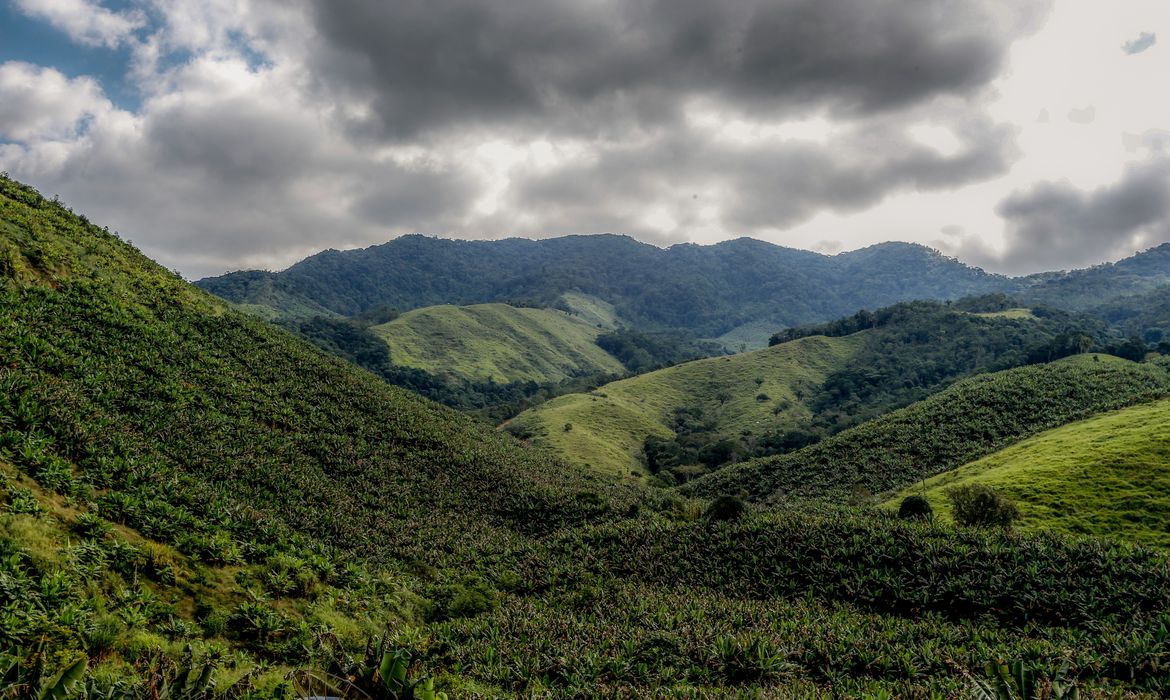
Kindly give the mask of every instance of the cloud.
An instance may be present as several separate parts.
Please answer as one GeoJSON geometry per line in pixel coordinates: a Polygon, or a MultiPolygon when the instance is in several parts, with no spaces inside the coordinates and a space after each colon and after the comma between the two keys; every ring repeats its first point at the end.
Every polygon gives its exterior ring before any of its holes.
{"type": "Polygon", "coordinates": [[[1149,32],[1143,32],[1136,38],[1125,42],[1122,47],[1123,52],[1130,55],[1135,55],[1143,52],[1149,49],[1155,45],[1157,40],[1156,34],[1149,32]]]}
{"type": "Polygon", "coordinates": [[[962,257],[1011,273],[1033,272],[1038,270],[1082,267],[1125,256],[1136,250],[1170,241],[1170,157],[1161,154],[1128,166],[1119,182],[1085,192],[1065,182],[1043,182],[1027,190],[1015,192],[1000,203],[996,211],[1005,221],[1005,249],[997,254],[989,251],[976,240],[968,240],[959,252],[962,257]]]}
{"type": "Polygon", "coordinates": [[[289,78],[276,71],[252,71],[243,60],[206,58],[194,60],[172,76],[175,89],[147,100],[139,114],[108,108],[92,121],[85,133],[63,142],[45,140],[0,148],[0,165],[53,192],[66,193],[71,206],[120,231],[163,262],[196,276],[241,267],[289,263],[326,245],[345,246],[366,244],[399,234],[441,226],[467,208],[471,194],[461,175],[444,163],[405,156],[376,158],[331,131],[319,108],[288,95],[289,78]]]}
{"type": "MultiPolygon", "coordinates": [[[[513,0],[503,3],[339,0],[144,0],[151,23],[138,29],[133,17],[101,34],[111,41],[131,41],[131,78],[142,99],[132,112],[113,107],[96,82],[22,64],[0,91],[18,98],[0,101],[0,168],[64,198],[75,208],[123,232],[151,255],[193,277],[246,267],[280,267],[321,248],[367,245],[414,232],[468,238],[620,231],[657,244],[745,235],[766,236],[828,212],[858,212],[896,193],[954,188],[1003,173],[1017,155],[1014,131],[985,114],[990,88],[1012,41],[1033,30],[1049,3],[933,2],[882,0],[746,0],[742,3],[689,0],[513,0]]],[[[90,3],[89,16],[119,15],[90,3]]]]}
{"type": "Polygon", "coordinates": [[[959,148],[947,155],[915,141],[898,119],[870,120],[823,143],[781,137],[740,140],[726,138],[695,125],[664,132],[651,139],[591,149],[557,167],[514,172],[507,211],[524,212],[521,233],[564,229],[574,225],[590,231],[625,230],[647,237],[653,231],[681,241],[697,229],[721,230],[731,235],[780,230],[807,220],[820,211],[854,212],[872,205],[898,191],[942,189],[1002,173],[1016,154],[1011,130],[980,119],[969,120],[958,128],[959,148]],[[628,222],[624,228],[613,225],[621,221],[628,222]]]}
{"type": "Polygon", "coordinates": [[[16,6],[24,15],[45,21],[69,35],[71,39],[80,44],[115,48],[130,38],[136,30],[141,29],[146,23],[144,14],[137,10],[118,12],[107,9],[100,4],[89,0],[13,0],[16,6]]]}
{"type": "Polygon", "coordinates": [[[111,108],[96,81],[86,77],[70,79],[54,69],[44,68],[21,62],[0,63],[0,139],[18,141],[66,139],[76,135],[84,120],[111,108]]]}
{"type": "Polygon", "coordinates": [[[841,117],[857,117],[915,105],[942,95],[974,95],[998,74],[1011,41],[1034,29],[1049,3],[936,2],[922,3],[903,0],[759,0],[731,3],[702,0],[515,0],[499,3],[458,0],[437,3],[420,0],[310,0],[320,41],[310,59],[323,88],[344,99],[360,101],[368,108],[356,120],[358,126],[403,139],[447,129],[486,127],[607,136],[679,122],[689,99],[707,98],[744,114],[779,120],[826,110],[841,117]]]}

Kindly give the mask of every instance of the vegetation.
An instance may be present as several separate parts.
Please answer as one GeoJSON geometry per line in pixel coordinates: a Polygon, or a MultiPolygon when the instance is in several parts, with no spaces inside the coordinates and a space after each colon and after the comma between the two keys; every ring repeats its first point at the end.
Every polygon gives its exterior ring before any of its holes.
{"type": "MultiPolygon", "coordinates": [[[[9,687],[92,698],[278,698],[335,693],[329,683],[350,682],[374,697],[789,696],[960,696],[988,663],[1016,662],[1035,683],[1071,677],[1089,695],[1160,698],[1170,691],[1170,563],[1162,551],[1111,542],[904,521],[880,512],[810,507],[765,512],[728,498],[717,506],[590,477],[448,409],[430,403],[195,290],[113,237],[19,184],[0,178],[0,559],[0,673],[9,687]]],[[[1126,371],[1111,377],[1123,392],[1157,367],[1101,360],[1126,371]]],[[[828,351],[846,346],[849,339],[808,338],[828,351]]],[[[762,391],[748,374],[745,406],[762,391]]]]}
{"type": "Polygon", "coordinates": [[[1017,294],[1026,304],[1039,304],[1071,310],[1090,310],[1111,299],[1141,294],[1170,282],[1170,245],[1163,244],[1114,263],[1105,263],[1090,268],[1064,273],[1044,273],[1020,280],[1026,286],[1017,294]]]}
{"type": "Polygon", "coordinates": [[[829,499],[847,501],[902,488],[985,456],[1031,435],[1108,410],[1150,401],[1170,394],[1170,374],[1160,366],[1096,354],[1076,356],[1055,363],[1023,367],[966,379],[922,401],[792,453],[735,464],[681,487],[689,495],[710,497],[746,491],[753,500],[829,499]]]}
{"type": "Polygon", "coordinates": [[[233,312],[146,259],[124,243],[15,182],[0,179],[0,242],[6,260],[0,294],[0,460],[5,466],[1,607],[6,613],[3,643],[21,648],[21,666],[41,658],[49,669],[82,654],[108,661],[121,675],[149,662],[156,647],[174,651],[191,642],[201,655],[214,644],[241,651],[243,662],[302,663],[364,644],[362,631],[395,620],[422,620],[425,604],[410,602],[443,587],[449,562],[464,563],[566,525],[623,512],[636,496],[529,453],[458,413],[439,407],[307,346],[277,328],[233,312]],[[414,593],[405,592],[400,581],[404,570],[432,571],[414,593]],[[76,527],[108,534],[81,546],[70,533],[76,527]],[[88,630],[101,631],[103,647],[95,647],[88,630]]]}
{"type": "Polygon", "coordinates": [[[714,338],[754,322],[767,322],[774,328],[832,319],[864,307],[917,298],[950,298],[1015,288],[1013,281],[974,269],[918,245],[891,243],[830,257],[743,238],[711,246],[681,245],[664,250],[621,236],[569,236],[545,240],[459,241],[408,235],[364,250],[321,252],[279,273],[240,272],[199,281],[204,288],[236,303],[264,304],[255,291],[272,288],[348,316],[382,304],[405,310],[444,304],[466,305],[493,302],[549,308],[585,306],[640,330],[686,330],[698,336],[714,338]]]}
{"type": "Polygon", "coordinates": [[[950,507],[942,495],[947,488],[975,483],[990,485],[1018,503],[1021,511],[1020,529],[1030,530],[1051,529],[1073,533],[1106,535],[1168,547],[1170,540],[1165,524],[1170,516],[1170,441],[1164,429],[1170,419],[1170,402],[1158,401],[1096,416],[1036,435],[927,481],[927,496],[943,515],[950,507]]]}
{"type": "Polygon", "coordinates": [[[714,436],[738,438],[746,431],[754,435],[794,430],[810,422],[810,413],[801,400],[832,371],[845,363],[861,341],[857,338],[809,338],[797,343],[730,356],[698,360],[605,385],[589,393],[562,396],[522,413],[510,422],[507,428],[583,468],[618,475],[663,471],[676,465],[662,463],[649,470],[644,453],[648,436],[672,440],[681,433],[693,435],[696,446],[719,441],[714,436]],[[763,388],[772,399],[762,403],[755,398],[763,388]],[[568,434],[560,429],[567,422],[575,427],[568,434]]]}
{"type": "Polygon", "coordinates": [[[484,304],[464,307],[436,306],[408,312],[385,324],[373,326],[370,330],[387,344],[393,364],[424,370],[433,375],[447,375],[463,380],[500,383],[526,381],[547,384],[585,375],[616,375],[624,372],[624,364],[596,343],[602,330],[560,311],[546,309],[516,308],[501,304],[484,304]]]}
{"type": "Polygon", "coordinates": [[[985,484],[973,483],[948,487],[945,492],[951,506],[951,511],[957,525],[972,527],[1009,527],[1020,518],[1020,511],[1015,503],[985,484]]]}
{"type": "Polygon", "coordinates": [[[605,385],[588,395],[567,395],[520,415],[509,426],[576,464],[613,473],[649,472],[668,485],[685,482],[738,461],[792,452],[932,394],[963,377],[1066,356],[1110,341],[1103,324],[1095,319],[1042,309],[1040,316],[1012,312],[1014,302],[1003,294],[954,302],[907,302],[873,312],[863,311],[832,323],[786,330],[775,337],[771,348],[723,359],[688,363],[638,378],[605,385]],[[558,435],[552,428],[568,421],[588,429],[573,436],[558,435]],[[1089,339],[1088,346],[1069,339],[1089,339]]]}

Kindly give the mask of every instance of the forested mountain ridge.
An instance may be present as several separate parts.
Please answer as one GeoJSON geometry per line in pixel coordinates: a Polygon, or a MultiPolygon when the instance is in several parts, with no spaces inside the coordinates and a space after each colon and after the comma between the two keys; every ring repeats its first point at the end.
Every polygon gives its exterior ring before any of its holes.
{"type": "Polygon", "coordinates": [[[681,328],[706,337],[716,337],[747,323],[765,321],[781,327],[835,318],[862,308],[921,298],[947,298],[1014,289],[1013,281],[966,266],[920,245],[889,243],[832,256],[778,246],[753,239],[739,239],[708,246],[682,244],[663,249],[617,235],[572,236],[541,240],[460,241],[415,235],[360,250],[322,252],[278,273],[240,272],[198,281],[198,285],[236,303],[259,304],[278,296],[281,305],[292,306],[288,299],[299,298],[343,315],[353,315],[382,304],[405,310],[438,304],[513,303],[557,308],[566,293],[579,292],[608,301],[628,324],[641,329],[681,328]]]}

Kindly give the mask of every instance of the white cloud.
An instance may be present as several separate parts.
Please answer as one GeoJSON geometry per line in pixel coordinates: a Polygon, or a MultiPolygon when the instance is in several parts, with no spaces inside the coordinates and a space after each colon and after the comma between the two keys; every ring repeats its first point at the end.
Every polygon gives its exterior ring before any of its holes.
{"type": "Polygon", "coordinates": [[[76,42],[87,45],[114,48],[130,39],[135,31],[145,26],[145,17],[141,11],[114,12],[90,0],[14,0],[18,9],[27,16],[43,20],[66,33],[76,42]]]}
{"type": "Polygon", "coordinates": [[[19,62],[0,63],[0,138],[17,141],[53,141],[77,137],[84,121],[109,110],[110,106],[97,82],[87,77],[70,79],[56,70],[19,62]]]}

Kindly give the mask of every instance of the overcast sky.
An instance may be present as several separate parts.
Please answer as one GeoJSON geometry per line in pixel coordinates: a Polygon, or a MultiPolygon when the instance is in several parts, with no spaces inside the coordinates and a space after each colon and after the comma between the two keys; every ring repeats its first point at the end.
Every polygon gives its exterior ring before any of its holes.
{"type": "Polygon", "coordinates": [[[888,240],[919,241],[991,270],[1013,274],[1090,265],[1170,240],[1170,3],[1165,0],[1001,0],[0,0],[0,168],[119,232],[157,260],[191,278],[251,267],[278,269],[323,248],[365,246],[411,232],[461,238],[544,237],[615,231],[655,244],[706,243],[743,236],[830,253],[888,240]]]}

